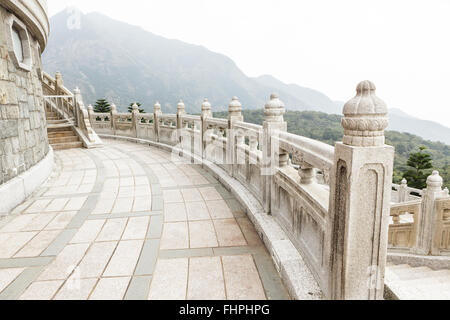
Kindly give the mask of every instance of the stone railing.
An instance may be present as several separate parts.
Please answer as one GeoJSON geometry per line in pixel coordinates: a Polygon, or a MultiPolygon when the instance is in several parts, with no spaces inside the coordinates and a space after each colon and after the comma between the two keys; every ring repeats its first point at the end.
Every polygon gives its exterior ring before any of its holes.
{"type": "Polygon", "coordinates": [[[392,205],[390,214],[392,219],[389,229],[389,249],[394,252],[410,253],[421,255],[430,255],[437,256],[450,254],[450,198],[448,189],[442,190],[442,179],[436,170],[427,180],[427,188],[423,190],[419,190],[408,188],[406,180],[404,180],[398,190],[399,198],[400,203],[392,205]],[[422,197],[410,196],[411,192],[422,197]]]}
{"type": "Polygon", "coordinates": [[[60,118],[67,121],[73,128],[82,141],[84,146],[88,148],[97,147],[102,145],[101,141],[94,130],[92,130],[91,123],[89,116],[88,111],[84,105],[80,90],[76,88],[73,93],[64,86],[61,74],[57,72],[54,79],[44,71],[42,81],[44,95],[44,101],[47,107],[59,114],[60,118]]]}
{"type": "Polygon", "coordinates": [[[392,185],[393,190],[392,195],[392,202],[395,203],[401,203],[403,202],[417,200],[421,198],[423,194],[423,190],[408,187],[406,179],[403,179],[401,185],[395,184],[392,185]]]}
{"type": "Polygon", "coordinates": [[[242,114],[242,107],[236,97],[230,102],[228,119],[213,119],[210,103],[205,99],[200,116],[186,115],[184,104],[180,101],[176,114],[163,114],[159,103],[155,104],[153,114],[140,114],[135,104],[132,113],[119,113],[113,105],[110,114],[96,114],[92,107],[88,107],[89,117],[93,129],[100,134],[112,136],[131,137],[137,141],[157,143],[170,147],[177,156],[182,156],[192,162],[211,163],[247,191],[260,206],[266,217],[260,224],[266,231],[264,240],[281,272],[286,273],[286,267],[279,262],[286,257],[286,252],[274,253],[275,247],[286,242],[292,243],[311,271],[326,297],[330,299],[382,299],[388,238],[389,210],[391,197],[394,149],[385,145],[384,131],[388,125],[387,107],[375,94],[375,87],[369,80],[358,84],[356,97],[346,104],[342,123],[345,130],[344,142],[336,144],[335,148],[317,141],[287,133],[287,125],[283,118],[285,106],[276,95],[272,95],[270,100],[265,106],[265,120],[262,126],[245,123],[242,114]],[[285,236],[279,234],[268,226],[273,221],[285,236]],[[267,241],[272,237],[278,237],[277,244],[267,241]]]}

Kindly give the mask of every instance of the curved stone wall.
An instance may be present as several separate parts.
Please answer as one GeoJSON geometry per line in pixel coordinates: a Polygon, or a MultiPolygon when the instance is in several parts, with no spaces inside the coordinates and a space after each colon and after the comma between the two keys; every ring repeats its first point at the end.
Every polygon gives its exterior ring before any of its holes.
{"type": "Polygon", "coordinates": [[[43,52],[47,44],[50,26],[47,9],[47,0],[2,0],[1,6],[3,7],[16,16],[27,25],[28,30],[39,43],[39,44],[42,53],[43,52]]]}
{"type": "Polygon", "coordinates": [[[45,0],[3,0],[0,4],[0,185],[11,180],[24,173],[42,161],[49,152],[42,86],[42,71],[41,54],[47,42],[49,27],[45,0]]]}

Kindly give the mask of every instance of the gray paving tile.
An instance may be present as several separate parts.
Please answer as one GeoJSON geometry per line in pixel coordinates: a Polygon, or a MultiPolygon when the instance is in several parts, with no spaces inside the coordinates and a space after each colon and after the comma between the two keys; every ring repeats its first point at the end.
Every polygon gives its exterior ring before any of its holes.
{"type": "Polygon", "coordinates": [[[150,222],[149,230],[148,232],[147,239],[160,239],[162,235],[163,223],[164,219],[163,215],[156,215],[151,217],[150,222]]]}
{"type": "Polygon", "coordinates": [[[124,218],[133,217],[137,217],[154,216],[161,215],[164,213],[161,211],[149,211],[149,212],[129,213],[116,213],[112,214],[94,215],[90,215],[87,220],[98,220],[111,219],[124,218]]]}
{"type": "Polygon", "coordinates": [[[158,256],[160,241],[159,239],[150,239],[145,242],[134,274],[137,276],[148,275],[152,275],[155,267],[158,256]]]}
{"type": "Polygon", "coordinates": [[[228,200],[235,199],[234,197],[226,188],[219,184],[220,185],[216,185],[216,189],[223,198],[224,200],[228,200]]]}
{"type": "Polygon", "coordinates": [[[159,254],[159,259],[174,259],[181,258],[202,257],[210,257],[214,256],[214,252],[212,248],[201,248],[199,249],[192,249],[170,250],[161,250],[159,254]]]}
{"type": "Polygon", "coordinates": [[[129,287],[125,296],[125,300],[147,300],[148,294],[149,294],[150,286],[152,278],[151,276],[141,276],[137,277],[133,277],[130,283],[129,287]]]}
{"type": "Polygon", "coordinates": [[[152,184],[151,186],[152,196],[162,196],[163,192],[162,194],[162,189],[160,184],[159,183],[157,184],[152,184]]]}
{"type": "Polygon", "coordinates": [[[164,201],[163,200],[163,196],[155,196],[153,197],[152,198],[152,211],[162,211],[163,209],[163,205],[164,201]]]}
{"type": "Polygon", "coordinates": [[[26,269],[0,294],[0,300],[17,300],[23,293],[32,282],[41,274],[45,267],[46,266],[40,266],[38,267],[34,267],[26,269]]]}
{"type": "Polygon", "coordinates": [[[240,201],[236,200],[233,196],[233,198],[225,200],[227,204],[233,213],[244,213],[244,218],[246,215],[246,211],[243,206],[238,202],[240,201]]]}
{"type": "Polygon", "coordinates": [[[78,229],[68,229],[63,231],[41,255],[41,257],[50,257],[57,256],[64,248],[70,241],[75,235],[78,231],[78,229]]]}
{"type": "Polygon", "coordinates": [[[69,229],[76,228],[80,228],[95,208],[99,199],[99,196],[94,195],[89,197],[83,206],[81,210],[79,210],[75,217],[72,220],[67,227],[69,229]]]}
{"type": "Polygon", "coordinates": [[[229,247],[213,248],[214,254],[216,256],[226,256],[241,255],[252,254],[256,254],[264,252],[264,248],[260,247],[241,246],[243,247],[229,247]]]}
{"type": "Polygon", "coordinates": [[[268,254],[255,254],[253,257],[265,291],[266,295],[269,300],[285,300],[290,299],[289,295],[280,278],[274,265],[272,260],[268,254]]]}
{"type": "Polygon", "coordinates": [[[39,257],[35,258],[22,258],[4,259],[0,259],[0,269],[7,268],[16,268],[31,267],[44,266],[50,263],[54,258],[55,257],[39,257]]]}

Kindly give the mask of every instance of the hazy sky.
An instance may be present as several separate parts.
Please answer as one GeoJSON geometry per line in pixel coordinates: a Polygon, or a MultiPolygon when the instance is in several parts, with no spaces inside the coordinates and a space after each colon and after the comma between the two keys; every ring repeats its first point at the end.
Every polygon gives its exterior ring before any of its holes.
{"type": "Polygon", "coordinates": [[[450,88],[450,1],[444,0],[273,0],[131,0],[124,1],[97,0],[48,0],[50,15],[54,14],[69,6],[75,6],[84,12],[98,11],[116,19],[140,26],[158,35],[204,46],[213,51],[228,55],[249,76],[270,74],[287,83],[294,83],[322,91],[335,100],[348,101],[354,94],[357,83],[362,80],[371,80],[378,86],[378,95],[392,107],[399,108],[412,115],[425,119],[438,121],[450,127],[450,101],[448,95],[450,88]]]}

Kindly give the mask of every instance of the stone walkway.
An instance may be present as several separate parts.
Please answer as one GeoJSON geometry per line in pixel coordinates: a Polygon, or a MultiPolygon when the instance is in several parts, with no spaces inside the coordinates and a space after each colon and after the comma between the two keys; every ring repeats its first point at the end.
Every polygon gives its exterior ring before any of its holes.
{"type": "Polygon", "coordinates": [[[0,299],[133,299],[247,299],[251,300],[270,299],[289,299],[270,257],[240,205],[215,179],[199,166],[173,162],[169,153],[143,145],[105,140],[105,148],[92,150],[76,149],[55,152],[57,165],[51,179],[33,197],[13,211],[12,215],[0,220],[0,299]]]}

